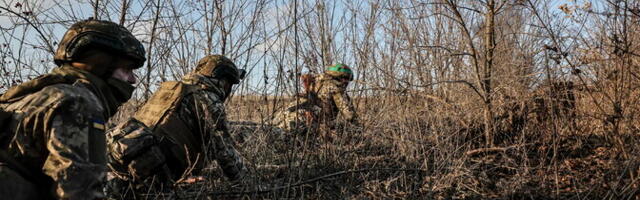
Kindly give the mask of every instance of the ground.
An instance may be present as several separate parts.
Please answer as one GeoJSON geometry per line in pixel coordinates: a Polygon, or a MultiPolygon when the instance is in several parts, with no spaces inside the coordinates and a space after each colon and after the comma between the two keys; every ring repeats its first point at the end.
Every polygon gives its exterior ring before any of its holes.
{"type": "Polygon", "coordinates": [[[227,106],[234,136],[238,142],[238,148],[250,164],[251,176],[241,184],[231,183],[222,178],[220,170],[213,164],[205,171],[206,181],[178,185],[178,192],[163,197],[229,199],[243,198],[254,199],[280,199],[284,198],[303,199],[633,199],[640,195],[636,181],[640,164],[637,144],[640,139],[636,133],[626,132],[616,135],[606,134],[607,130],[586,119],[586,111],[581,111],[579,105],[576,116],[553,115],[550,119],[541,119],[532,111],[510,114],[521,120],[508,120],[502,117],[498,123],[496,145],[488,148],[484,142],[480,120],[472,117],[466,119],[455,113],[440,114],[444,108],[433,104],[427,105],[400,99],[388,99],[383,101],[361,98],[355,100],[364,128],[347,127],[335,133],[331,140],[313,135],[283,135],[269,126],[270,115],[285,101],[274,98],[248,97],[235,97],[227,106]]]}

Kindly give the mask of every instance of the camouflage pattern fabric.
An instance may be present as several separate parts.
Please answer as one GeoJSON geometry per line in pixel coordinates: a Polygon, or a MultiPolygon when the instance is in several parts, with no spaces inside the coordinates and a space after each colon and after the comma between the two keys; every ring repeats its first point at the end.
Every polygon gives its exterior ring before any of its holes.
{"type": "MultiPolygon", "coordinates": [[[[36,92],[26,95],[11,102],[0,103],[0,107],[5,110],[12,111],[13,115],[7,127],[4,127],[0,133],[0,148],[21,166],[12,166],[5,161],[0,160],[3,167],[0,177],[2,183],[9,181],[7,177],[17,176],[15,168],[26,169],[30,174],[19,174],[23,179],[15,179],[17,185],[23,180],[30,182],[32,186],[25,185],[22,189],[37,187],[39,191],[29,191],[34,194],[39,194],[40,199],[48,198],[75,199],[95,199],[104,197],[102,190],[106,169],[106,144],[104,132],[105,111],[100,101],[93,91],[94,86],[86,80],[80,79],[73,84],[54,84],[43,88],[36,92]]],[[[0,184],[0,196],[7,199],[17,199],[19,194],[14,192],[10,193],[4,193],[16,185],[0,184]]]]}
{"type": "Polygon", "coordinates": [[[243,177],[247,170],[242,155],[233,147],[234,143],[229,133],[223,101],[226,94],[222,88],[222,84],[219,80],[195,74],[190,74],[182,78],[181,84],[186,88],[184,94],[177,102],[164,102],[171,105],[154,105],[156,95],[171,92],[157,91],[151,99],[137,112],[135,117],[152,129],[154,133],[166,140],[160,143],[163,150],[168,151],[166,156],[167,162],[173,174],[182,177],[192,167],[191,173],[198,173],[204,166],[204,159],[215,159],[225,175],[231,180],[237,180],[243,177]],[[164,114],[161,119],[157,120],[157,116],[144,115],[149,109],[164,110],[157,107],[171,106],[169,111],[164,114]],[[186,127],[183,129],[177,129],[172,127],[186,127]],[[146,124],[155,121],[159,124],[146,124]]]}
{"type": "Polygon", "coordinates": [[[105,191],[110,199],[135,199],[137,195],[158,191],[165,192],[170,188],[172,175],[166,163],[166,159],[159,145],[159,139],[143,124],[134,118],[130,118],[107,132],[107,137],[109,152],[109,169],[105,191]]]}
{"type": "Polygon", "coordinates": [[[289,133],[300,133],[315,132],[319,127],[323,126],[329,128],[334,128],[334,123],[340,113],[346,121],[353,122],[357,120],[356,112],[350,99],[346,92],[346,84],[342,83],[327,75],[316,75],[314,83],[309,89],[308,94],[301,97],[297,96],[294,100],[288,103],[285,108],[277,113],[274,119],[275,126],[289,133]]]}
{"type": "MultiPolygon", "coordinates": [[[[75,23],[67,30],[59,44],[54,56],[54,62],[59,66],[72,61],[85,52],[90,48],[105,49],[112,53],[116,53],[130,58],[136,61],[135,69],[141,67],[146,60],[144,47],[140,41],[136,39],[134,35],[123,26],[110,21],[89,19],[75,23]]],[[[107,69],[102,68],[98,69],[89,69],[94,75],[102,76],[106,74],[107,69]]]]}
{"type": "Polygon", "coordinates": [[[127,180],[134,179],[141,180],[148,177],[161,170],[165,165],[166,160],[158,145],[159,141],[155,135],[143,124],[134,118],[130,118],[117,126],[117,127],[107,132],[110,161],[108,166],[114,170],[116,174],[127,180]]]}
{"type": "Polygon", "coordinates": [[[196,90],[189,95],[185,97],[181,104],[180,118],[190,127],[192,127],[192,133],[203,139],[204,148],[208,147],[213,154],[209,156],[216,160],[224,173],[230,180],[237,180],[243,177],[247,170],[243,158],[234,147],[234,143],[229,133],[224,104],[224,98],[225,94],[221,84],[218,80],[205,77],[200,75],[192,74],[183,78],[183,83],[198,86],[203,89],[196,90]]]}
{"type": "Polygon", "coordinates": [[[350,98],[346,92],[346,84],[340,82],[330,77],[323,75],[319,75],[316,81],[318,83],[315,89],[322,109],[321,121],[328,123],[332,123],[337,117],[338,113],[342,114],[343,118],[349,122],[353,122],[357,120],[357,115],[354,108],[350,98]]]}
{"type": "Polygon", "coordinates": [[[276,113],[274,120],[275,126],[289,133],[297,134],[312,133],[316,132],[318,127],[318,118],[321,113],[321,108],[317,105],[313,103],[311,99],[303,97],[298,97],[287,104],[284,109],[276,113]]]}

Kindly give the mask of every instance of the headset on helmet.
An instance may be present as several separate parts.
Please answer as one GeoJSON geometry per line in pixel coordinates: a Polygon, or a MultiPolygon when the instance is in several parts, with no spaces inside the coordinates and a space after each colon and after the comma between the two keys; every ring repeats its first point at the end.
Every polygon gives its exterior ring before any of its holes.
{"type": "Polygon", "coordinates": [[[196,66],[195,73],[206,76],[216,78],[229,80],[233,84],[238,84],[240,80],[244,78],[246,71],[242,69],[238,69],[236,65],[232,61],[226,57],[221,55],[210,55],[201,59],[196,66]]]}
{"type": "Polygon", "coordinates": [[[350,81],[354,80],[353,79],[353,73],[350,67],[344,64],[335,64],[327,69],[326,74],[334,78],[341,79],[339,78],[344,78],[349,80],[350,81]]]}
{"type": "Polygon", "coordinates": [[[113,22],[100,20],[88,19],[76,23],[70,27],[61,40],[54,56],[54,62],[59,66],[66,62],[73,61],[83,54],[82,53],[91,48],[98,48],[106,50],[111,53],[125,56],[130,58],[136,62],[135,68],[141,67],[146,60],[144,47],[126,28],[113,22]]]}

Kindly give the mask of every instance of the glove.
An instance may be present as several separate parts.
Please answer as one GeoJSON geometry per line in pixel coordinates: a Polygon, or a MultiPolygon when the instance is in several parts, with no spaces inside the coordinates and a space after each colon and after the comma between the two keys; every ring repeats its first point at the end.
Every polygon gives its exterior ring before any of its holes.
{"type": "Polygon", "coordinates": [[[160,174],[167,178],[171,177],[167,166],[165,157],[158,145],[158,140],[145,125],[135,119],[131,118],[108,133],[110,154],[111,159],[110,164],[117,171],[121,173],[126,173],[137,180],[141,180],[150,176],[160,174]]]}

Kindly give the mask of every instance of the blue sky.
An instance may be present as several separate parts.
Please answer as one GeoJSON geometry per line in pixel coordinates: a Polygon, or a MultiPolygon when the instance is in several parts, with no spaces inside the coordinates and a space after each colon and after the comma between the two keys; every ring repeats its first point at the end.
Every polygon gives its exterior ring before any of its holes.
{"type": "MultiPolygon", "coordinates": [[[[0,27],[7,29],[18,23],[18,27],[10,31],[5,31],[0,34],[0,44],[9,44],[0,52],[7,56],[18,57],[22,58],[2,65],[2,72],[19,73],[23,79],[31,78],[36,75],[46,73],[54,67],[51,57],[45,50],[47,46],[43,46],[42,37],[54,42],[59,40],[73,20],[85,19],[93,15],[93,9],[89,1],[70,0],[8,1],[4,0],[0,6],[7,7],[16,12],[22,12],[28,10],[36,11],[35,18],[29,19],[52,23],[41,27],[42,35],[24,23],[25,21],[12,15],[7,16],[6,10],[0,10],[0,27]],[[24,69],[23,65],[34,66],[33,69],[16,71],[16,69],[24,69]],[[65,13],[63,18],[55,13],[65,13]],[[19,2],[23,3],[20,7],[15,5],[19,2]],[[9,51],[15,55],[6,55],[9,51]],[[19,40],[24,37],[24,44],[19,40]]],[[[250,77],[245,84],[245,89],[252,91],[261,90],[262,87],[266,87],[263,78],[265,74],[273,80],[273,76],[277,73],[277,64],[285,65],[285,69],[294,69],[293,63],[279,63],[270,56],[265,56],[264,52],[284,50],[290,51],[295,47],[291,44],[286,44],[283,39],[292,35],[279,35],[275,32],[285,27],[277,28],[277,21],[290,13],[289,7],[293,1],[273,0],[264,15],[269,19],[261,26],[271,28],[266,35],[272,36],[261,43],[252,48],[252,55],[241,55],[236,62],[251,71],[250,77]]],[[[130,19],[127,24],[142,41],[148,41],[147,35],[151,26],[150,22],[137,22],[134,27],[130,19]]],[[[356,64],[354,58],[349,56],[348,44],[342,43],[334,50],[341,55],[336,55],[338,62],[344,62],[351,65],[356,64]]],[[[341,1],[327,1],[329,5],[335,4],[335,16],[332,22],[334,26],[340,24],[342,10],[346,9],[341,1]]],[[[563,4],[580,4],[586,1],[575,2],[571,0],[553,0],[548,9],[556,9],[563,4]]],[[[131,4],[130,17],[146,8],[137,1],[131,4]]],[[[119,18],[119,14],[103,14],[100,18],[115,21],[119,18]]],[[[591,0],[593,8],[601,8],[605,1],[591,0]]],[[[343,40],[344,32],[334,33],[337,41],[343,40]]],[[[299,62],[297,66],[305,71],[304,63],[299,62]]],[[[191,58],[188,63],[195,63],[198,58],[191,58]]],[[[237,29],[232,35],[243,35],[237,29]]],[[[192,1],[177,1],[184,5],[192,1]]],[[[187,12],[197,16],[197,10],[187,12]]],[[[368,1],[355,1],[354,4],[363,3],[368,1]]],[[[198,38],[201,36],[191,35],[190,38],[198,38]]],[[[204,55],[203,51],[196,55],[204,55]]],[[[10,84],[7,80],[0,80],[10,84]]],[[[375,37],[384,37],[379,34],[375,37]]],[[[211,53],[220,53],[215,50],[211,53]]],[[[302,9],[299,13],[306,12],[302,9]]],[[[284,27],[287,24],[279,24],[284,27]]]]}

